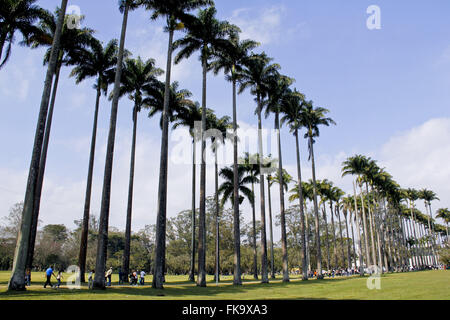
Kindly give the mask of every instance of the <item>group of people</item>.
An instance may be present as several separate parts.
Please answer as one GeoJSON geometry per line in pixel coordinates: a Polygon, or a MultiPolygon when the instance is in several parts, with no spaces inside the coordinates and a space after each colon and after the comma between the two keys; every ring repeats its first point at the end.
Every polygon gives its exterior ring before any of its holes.
{"type": "Polygon", "coordinates": [[[145,279],[146,273],[143,269],[139,272],[134,270],[128,275],[124,274],[120,269],[119,271],[119,285],[121,285],[128,279],[129,284],[133,286],[141,285],[145,285],[145,279]]]}

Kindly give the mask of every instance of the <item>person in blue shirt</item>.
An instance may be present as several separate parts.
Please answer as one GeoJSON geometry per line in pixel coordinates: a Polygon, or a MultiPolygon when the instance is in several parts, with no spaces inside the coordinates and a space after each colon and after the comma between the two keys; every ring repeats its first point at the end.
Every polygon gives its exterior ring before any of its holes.
{"type": "Polygon", "coordinates": [[[53,268],[51,265],[46,271],[46,281],[44,285],[44,288],[46,288],[47,284],[51,286],[49,287],[53,287],[51,283],[51,278],[52,274],[56,279],[56,277],[53,272],[53,268]]]}

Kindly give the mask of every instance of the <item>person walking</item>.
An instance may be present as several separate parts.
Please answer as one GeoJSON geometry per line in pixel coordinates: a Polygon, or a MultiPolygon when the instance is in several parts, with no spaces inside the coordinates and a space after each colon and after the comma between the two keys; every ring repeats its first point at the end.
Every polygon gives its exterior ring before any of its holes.
{"type": "Polygon", "coordinates": [[[30,268],[27,268],[26,271],[25,278],[26,286],[31,286],[31,272],[30,268]]]}
{"type": "Polygon", "coordinates": [[[144,285],[145,283],[145,276],[146,274],[144,270],[142,270],[140,274],[140,285],[144,285]]]}
{"type": "Polygon", "coordinates": [[[111,266],[110,269],[106,272],[105,277],[105,281],[107,278],[107,286],[111,286],[111,282],[112,274],[113,270],[111,266]]]}
{"type": "Polygon", "coordinates": [[[59,271],[57,277],[56,275],[57,283],[56,287],[59,289],[60,287],[62,276],[62,271],[59,271]]]}
{"type": "Polygon", "coordinates": [[[46,281],[44,285],[44,287],[45,289],[47,285],[50,285],[50,287],[53,287],[51,283],[51,278],[52,274],[56,279],[56,277],[53,272],[53,266],[50,266],[46,271],[46,281]]]}
{"type": "Polygon", "coordinates": [[[93,282],[93,278],[95,271],[93,270],[91,270],[88,275],[88,288],[91,289],[92,289],[93,282]]]}

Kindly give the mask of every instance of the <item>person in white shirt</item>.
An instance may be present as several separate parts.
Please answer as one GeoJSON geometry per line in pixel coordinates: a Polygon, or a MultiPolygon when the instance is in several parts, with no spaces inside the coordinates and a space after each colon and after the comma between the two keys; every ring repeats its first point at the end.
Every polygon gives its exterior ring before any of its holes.
{"type": "Polygon", "coordinates": [[[142,270],[140,274],[140,285],[144,285],[145,283],[145,275],[146,275],[145,271],[142,270]]]}

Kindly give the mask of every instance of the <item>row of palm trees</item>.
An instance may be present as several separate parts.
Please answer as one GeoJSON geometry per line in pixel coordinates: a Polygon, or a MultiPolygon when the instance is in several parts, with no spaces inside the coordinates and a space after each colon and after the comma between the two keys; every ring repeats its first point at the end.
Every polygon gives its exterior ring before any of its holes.
{"type": "MultiPolygon", "coordinates": [[[[201,151],[204,156],[207,142],[203,135],[207,129],[216,128],[219,134],[210,138],[215,159],[216,241],[216,279],[219,280],[219,210],[229,198],[233,206],[234,240],[234,285],[241,285],[239,206],[246,197],[252,205],[254,264],[254,278],[258,277],[256,234],[255,183],[260,187],[261,256],[260,269],[263,284],[269,282],[267,250],[265,184],[267,178],[269,194],[273,182],[278,183],[280,195],[281,241],[283,264],[283,281],[289,281],[288,253],[286,234],[285,207],[285,193],[291,178],[283,168],[280,128],[284,125],[288,127],[295,138],[297,162],[297,186],[289,199],[299,201],[303,263],[303,279],[307,279],[309,255],[307,233],[306,199],[310,199],[314,206],[314,215],[318,278],[322,278],[322,261],[319,219],[320,206],[326,219],[325,202],[330,204],[334,244],[335,240],[333,209],[339,212],[344,193],[325,181],[317,181],[315,169],[314,146],[320,134],[320,127],[335,124],[327,115],[328,109],[317,107],[295,88],[291,88],[295,80],[280,73],[281,67],[264,53],[253,53],[259,43],[239,39],[240,29],[236,26],[216,18],[217,12],[211,0],[119,0],[119,8],[123,15],[120,41],[112,40],[105,45],[93,37],[93,30],[86,28],[67,28],[67,0],[62,0],[60,8],[53,14],[34,5],[35,0],[3,1],[0,23],[1,54],[5,43],[8,47],[2,65],[8,60],[16,31],[23,35],[23,43],[34,48],[44,46],[48,47],[45,57],[48,67],[36,132],[24,204],[22,223],[17,244],[12,275],[9,285],[10,290],[23,290],[25,269],[31,266],[32,262],[47,151],[60,71],[63,66],[74,66],[71,75],[79,83],[89,78],[95,78],[96,97],[79,258],[80,276],[84,282],[88,231],[99,105],[102,94],[107,95],[109,86],[115,84],[109,98],[112,104],[106,155],[96,260],[96,270],[104,270],[106,265],[111,183],[118,105],[120,98],[127,96],[134,104],[132,111],[133,133],[132,137],[126,227],[126,243],[123,259],[123,272],[128,275],[129,264],[135,155],[138,113],[143,109],[148,110],[150,118],[161,112],[161,143],[153,286],[163,289],[165,261],[167,197],[168,139],[170,122],[176,128],[182,126],[189,128],[193,145],[192,204],[192,248],[189,280],[195,281],[195,258],[197,257],[197,286],[206,286],[206,227],[205,223],[206,197],[206,157],[202,156],[200,168],[199,222],[195,221],[196,201],[196,143],[201,141],[201,151]],[[169,39],[166,71],[157,68],[153,59],[132,58],[125,46],[128,17],[130,12],[141,7],[150,11],[152,19],[164,18],[169,39]],[[255,96],[258,125],[258,154],[238,158],[237,115],[237,94],[248,90],[255,96]],[[189,91],[179,88],[178,82],[171,82],[172,61],[178,63],[196,53],[200,55],[202,70],[202,104],[194,102],[189,91]],[[216,74],[223,72],[232,86],[232,117],[218,117],[207,105],[207,75],[211,70],[216,74]],[[273,161],[265,159],[262,140],[262,117],[263,111],[266,117],[273,113],[278,136],[277,166],[270,165],[273,161]],[[233,166],[219,170],[217,158],[217,149],[228,129],[233,130],[233,166]],[[303,129],[307,141],[312,173],[310,188],[305,190],[301,172],[299,135],[303,129]],[[175,32],[183,30],[184,37],[174,41],[175,32]],[[196,16],[190,14],[191,10],[203,7],[196,16]],[[225,181],[222,185],[218,184],[219,174],[225,181]],[[164,72],[165,82],[157,80],[164,72]],[[195,126],[201,120],[201,130],[195,126]],[[198,236],[194,233],[198,222],[198,236]],[[251,191],[246,185],[251,183],[251,191]]],[[[356,183],[360,189],[360,198],[354,197],[354,216],[361,221],[364,243],[365,263],[382,264],[382,257],[386,252],[385,236],[399,236],[385,220],[397,217],[394,212],[400,207],[401,196],[391,178],[382,170],[373,166],[368,169],[350,158],[344,167],[344,173],[357,175],[356,183]],[[388,209],[380,207],[381,200],[386,201],[388,209]]],[[[97,272],[94,281],[94,289],[105,289],[105,280],[101,272],[97,272]]],[[[270,240],[273,256],[273,234],[271,201],[269,196],[270,240]]],[[[411,211],[414,217],[414,200],[408,198],[411,211]]],[[[431,214],[430,202],[434,200],[429,193],[426,200],[431,214]]],[[[331,265],[327,246],[327,267],[331,265]]],[[[408,248],[419,252],[416,244],[408,248]]],[[[432,233],[431,216],[428,230],[432,233]]],[[[388,248],[395,251],[402,247],[388,248]]],[[[360,251],[360,267],[363,258],[360,251]]]]}

